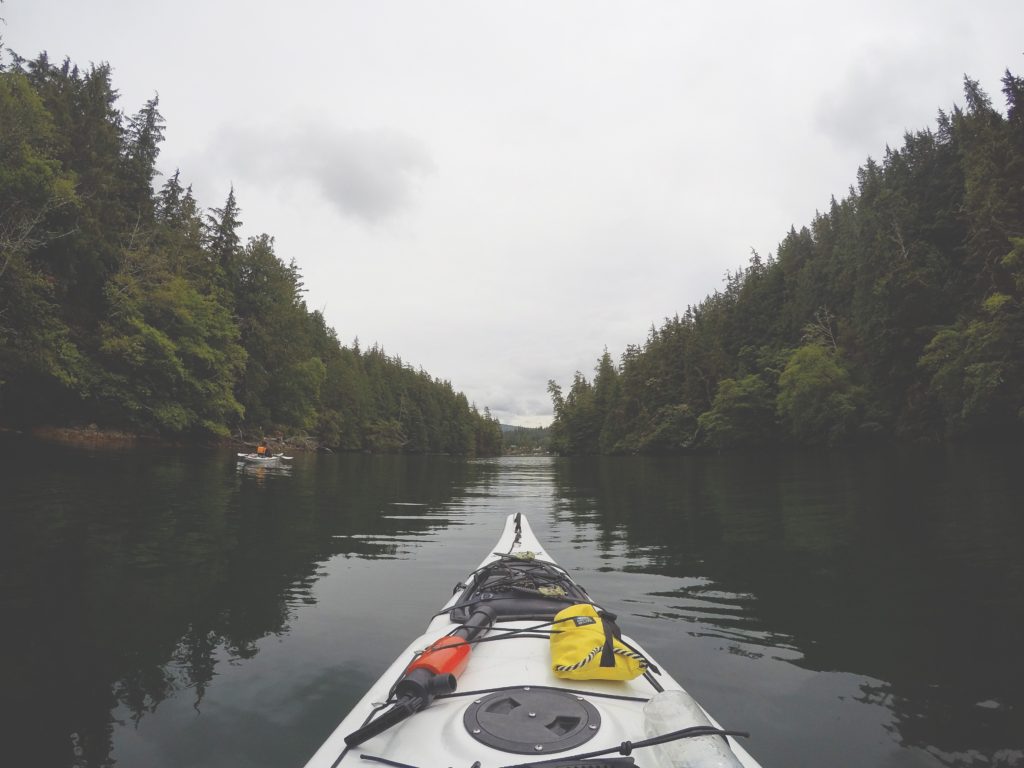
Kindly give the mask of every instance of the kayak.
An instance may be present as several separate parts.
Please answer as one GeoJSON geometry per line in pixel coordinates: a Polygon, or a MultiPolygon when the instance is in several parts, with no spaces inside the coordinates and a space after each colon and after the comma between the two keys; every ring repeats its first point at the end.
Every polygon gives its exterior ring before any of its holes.
{"type": "Polygon", "coordinates": [[[279,464],[283,461],[291,460],[293,457],[280,454],[269,456],[260,455],[255,453],[238,453],[237,455],[240,461],[252,464],[263,464],[270,465],[279,464]]]}
{"type": "Polygon", "coordinates": [[[455,590],[451,598],[431,619],[427,628],[374,684],[307,763],[305,768],[330,768],[373,764],[412,768],[600,768],[604,766],[760,768],[736,739],[746,733],[724,729],[640,646],[617,628],[614,616],[600,608],[545,551],[522,514],[510,515],[494,550],[455,590]]]}

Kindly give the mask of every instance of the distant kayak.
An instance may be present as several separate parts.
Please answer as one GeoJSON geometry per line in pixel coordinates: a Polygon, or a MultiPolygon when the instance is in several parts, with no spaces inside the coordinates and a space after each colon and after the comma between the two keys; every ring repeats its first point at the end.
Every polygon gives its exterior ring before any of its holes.
{"type": "Polygon", "coordinates": [[[544,550],[522,514],[510,515],[492,554],[456,588],[453,596],[431,620],[426,633],[415,641],[376,682],[309,761],[306,768],[383,765],[411,768],[598,768],[639,765],[643,768],[760,768],[734,737],[747,734],[724,729],[637,644],[619,631],[614,616],[598,606],[544,550]]]}
{"type": "Polygon", "coordinates": [[[252,464],[272,465],[279,464],[284,461],[290,461],[293,457],[280,454],[268,456],[261,455],[254,453],[238,453],[237,455],[240,461],[252,464]]]}

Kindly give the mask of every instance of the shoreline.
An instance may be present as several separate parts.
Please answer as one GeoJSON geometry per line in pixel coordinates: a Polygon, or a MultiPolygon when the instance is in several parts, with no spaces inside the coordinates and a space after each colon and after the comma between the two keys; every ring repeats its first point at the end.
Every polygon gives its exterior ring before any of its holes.
{"type": "MultiPolygon", "coordinates": [[[[0,434],[18,435],[35,440],[69,446],[103,450],[118,450],[141,446],[156,448],[164,447],[218,449],[231,449],[241,452],[252,452],[264,433],[252,435],[239,434],[231,437],[196,439],[174,439],[155,434],[148,434],[101,427],[95,424],[72,426],[38,426],[21,429],[0,425],[0,434]]],[[[314,437],[302,435],[288,437],[265,435],[273,453],[362,453],[376,455],[421,455],[389,452],[376,453],[369,450],[339,451],[323,445],[314,437]]]]}
{"type": "MultiPolygon", "coordinates": [[[[39,426],[21,429],[0,426],[0,432],[25,436],[42,441],[74,446],[117,449],[143,445],[154,447],[190,447],[250,449],[258,443],[259,437],[244,436],[201,439],[175,439],[155,434],[138,433],[124,430],[100,427],[94,424],[76,426],[39,426]]],[[[268,441],[273,448],[280,450],[307,452],[329,451],[312,438],[304,436],[295,438],[267,437],[268,441]]]]}

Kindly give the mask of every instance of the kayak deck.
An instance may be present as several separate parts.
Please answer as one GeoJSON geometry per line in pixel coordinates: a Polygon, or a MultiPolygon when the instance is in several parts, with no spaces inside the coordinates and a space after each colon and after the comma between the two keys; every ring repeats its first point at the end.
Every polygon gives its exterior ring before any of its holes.
{"type": "MultiPolygon", "coordinates": [[[[557,566],[537,540],[524,517],[511,515],[494,550],[470,576],[443,609],[363,697],[312,758],[306,768],[365,765],[379,757],[395,764],[428,768],[440,766],[494,768],[565,758],[641,740],[645,737],[644,704],[661,689],[682,690],[678,683],[662,670],[627,681],[569,680],[557,677],[552,671],[547,630],[535,631],[545,621],[532,617],[510,620],[499,618],[484,639],[473,644],[471,657],[454,693],[437,697],[428,707],[359,745],[346,749],[345,737],[362,726],[375,712],[375,703],[387,702],[392,688],[418,652],[462,625],[451,618],[464,596],[482,584],[487,574],[479,570],[510,556],[527,554],[531,561],[557,566]],[[567,747],[562,737],[577,739],[575,745],[567,747]],[[490,725],[476,725],[477,718],[489,718],[490,725]]],[[[731,737],[728,741],[739,763],[746,768],[757,768],[757,764],[731,737]]],[[[590,601],[571,594],[548,609],[548,622],[559,609],[575,603],[590,601]]],[[[637,751],[637,765],[655,765],[645,758],[646,749],[637,751]]],[[[626,635],[621,638],[649,660],[650,656],[626,635]]]]}

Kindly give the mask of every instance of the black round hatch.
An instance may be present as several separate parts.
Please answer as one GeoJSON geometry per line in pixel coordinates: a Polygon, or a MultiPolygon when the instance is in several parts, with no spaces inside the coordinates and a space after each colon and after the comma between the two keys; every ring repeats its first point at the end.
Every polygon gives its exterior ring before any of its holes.
{"type": "Polygon", "coordinates": [[[488,746],[502,751],[523,754],[550,754],[577,747],[592,738],[600,728],[600,715],[595,707],[579,695],[551,688],[524,687],[492,693],[473,702],[467,709],[464,716],[464,724],[468,732],[478,741],[488,746]]]}

